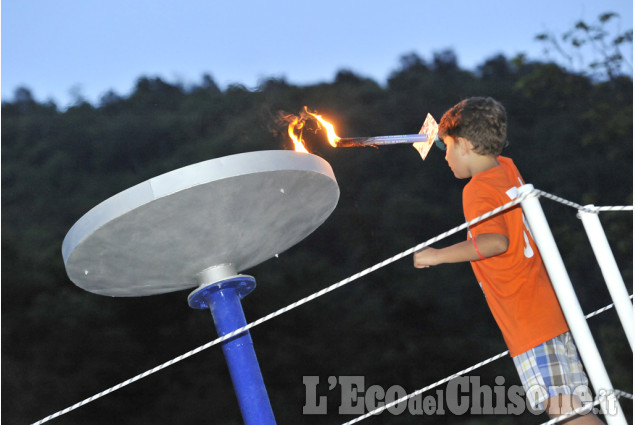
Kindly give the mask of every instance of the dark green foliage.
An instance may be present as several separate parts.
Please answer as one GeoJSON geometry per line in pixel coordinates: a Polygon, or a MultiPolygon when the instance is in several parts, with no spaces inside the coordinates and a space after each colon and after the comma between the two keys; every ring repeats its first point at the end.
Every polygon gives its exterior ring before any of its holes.
{"type": "MultiPolygon", "coordinates": [[[[255,92],[236,84],[222,91],[208,75],[199,86],[186,88],[154,78],[142,77],[129,97],[108,93],[98,106],[80,102],[62,113],[53,104],[37,104],[27,89],[18,90],[13,101],[2,104],[2,418],[8,423],[30,423],[73,404],[215,338],[211,315],[187,308],[185,292],[140,299],[115,299],[93,295],[77,288],[66,278],[60,249],[65,232],[90,208],[112,195],[156,175],[200,161],[248,151],[291,148],[285,128],[277,124],[278,112],[298,113],[304,105],[332,120],[342,137],[416,133],[429,111],[438,120],[443,112],[465,96],[492,95],[508,108],[510,146],[504,154],[513,157],[528,183],[581,204],[632,205],[632,79],[621,77],[601,83],[551,64],[494,56],[472,73],[459,68],[453,52],[437,53],[430,64],[413,54],[405,56],[385,86],[342,69],[332,82],[299,87],[280,79],[265,80],[255,92]]],[[[326,389],[328,376],[363,375],[367,385],[399,385],[412,392],[506,349],[468,265],[447,265],[421,271],[407,257],[252,330],[252,334],[278,423],[340,423],[353,418],[336,414],[340,400],[326,389]],[[320,376],[322,395],[329,395],[329,416],[303,416],[305,374],[320,376]]],[[[424,163],[410,146],[332,149],[319,131],[308,138],[309,149],[331,163],[342,193],[337,209],[322,227],[289,251],[246,272],[257,278],[258,289],[242,303],[250,322],[462,223],[461,190],[464,182],[454,180],[439,150],[433,150],[424,163]]],[[[240,417],[220,347],[214,347],[53,421],[58,424],[166,424],[204,422],[238,424],[240,417]]],[[[611,303],[584,232],[572,209],[544,200],[543,205],[586,312],[611,303]]],[[[613,311],[593,320],[593,330],[616,387],[632,392],[632,355],[613,311]]],[[[607,213],[601,217],[625,279],[632,293],[632,213],[607,213]]],[[[521,417],[417,417],[385,413],[364,423],[535,423],[546,418],[526,414],[521,417]]],[[[510,386],[519,383],[508,357],[474,372],[485,385],[501,374],[510,386]]],[[[463,239],[463,231],[441,244],[463,239]]],[[[621,403],[630,417],[631,401],[621,403]]]]}

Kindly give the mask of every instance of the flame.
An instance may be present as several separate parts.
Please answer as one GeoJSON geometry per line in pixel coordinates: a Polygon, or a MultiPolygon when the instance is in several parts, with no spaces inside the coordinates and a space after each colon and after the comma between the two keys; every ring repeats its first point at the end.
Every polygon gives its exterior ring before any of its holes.
{"type": "Polygon", "coordinates": [[[296,128],[301,130],[305,123],[300,121],[298,117],[293,117],[292,121],[289,124],[288,129],[288,133],[290,137],[293,142],[295,151],[298,152],[309,153],[305,147],[302,140],[301,135],[300,131],[300,137],[296,137],[295,132],[296,128]]]}
{"type": "Polygon", "coordinates": [[[288,129],[288,133],[294,145],[295,151],[300,152],[309,153],[305,146],[302,134],[305,122],[310,116],[316,119],[318,123],[318,128],[322,128],[326,131],[328,140],[331,146],[337,147],[337,143],[340,138],[336,134],[333,125],[327,121],[320,115],[310,112],[306,106],[305,106],[299,117],[292,115],[282,117],[284,120],[289,122],[288,129]],[[299,131],[299,135],[295,134],[299,131]]]}
{"type": "Polygon", "coordinates": [[[306,112],[310,115],[317,119],[326,131],[328,140],[332,147],[337,147],[337,141],[341,138],[336,135],[333,125],[324,119],[319,115],[310,112],[305,108],[306,112]]]}

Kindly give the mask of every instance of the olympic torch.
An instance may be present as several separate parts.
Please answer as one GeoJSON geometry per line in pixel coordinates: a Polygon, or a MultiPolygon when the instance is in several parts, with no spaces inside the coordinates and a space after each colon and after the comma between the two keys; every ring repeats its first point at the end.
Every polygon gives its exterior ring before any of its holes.
{"type": "Polygon", "coordinates": [[[310,112],[306,106],[300,117],[291,115],[282,117],[289,122],[288,129],[289,135],[293,141],[297,150],[307,152],[302,140],[301,131],[304,126],[304,122],[308,117],[313,117],[326,132],[327,138],[331,146],[336,148],[341,147],[351,147],[382,146],[402,144],[412,144],[424,160],[428,153],[437,136],[438,130],[438,125],[432,115],[428,114],[418,134],[394,135],[367,137],[356,137],[342,138],[337,135],[332,124],[326,120],[320,115],[310,112]],[[298,130],[300,131],[300,136],[295,135],[298,130]]]}

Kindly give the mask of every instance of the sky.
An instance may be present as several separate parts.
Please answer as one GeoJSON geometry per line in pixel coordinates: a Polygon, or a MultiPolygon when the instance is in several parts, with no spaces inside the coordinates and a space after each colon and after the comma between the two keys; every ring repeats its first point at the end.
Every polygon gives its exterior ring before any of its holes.
{"type": "Polygon", "coordinates": [[[170,83],[201,84],[203,75],[209,74],[222,89],[233,83],[255,89],[261,81],[271,78],[283,78],[291,84],[304,85],[332,81],[339,70],[345,69],[383,84],[391,73],[399,69],[401,57],[412,52],[429,62],[435,53],[452,48],[462,69],[472,70],[498,53],[511,58],[523,52],[529,59],[544,60],[544,45],[534,39],[538,33],[563,34],[579,21],[595,22],[600,14],[609,11],[618,13],[621,18],[613,24],[614,28],[629,29],[633,27],[633,0],[627,0],[434,0],[379,1],[375,0],[324,0],[320,2],[276,0],[261,1],[237,0],[4,0],[1,4],[1,98],[10,101],[18,87],[27,87],[38,101],[52,100],[61,108],[81,98],[95,104],[109,89],[122,96],[129,95],[140,77],[159,77],[170,83]]]}

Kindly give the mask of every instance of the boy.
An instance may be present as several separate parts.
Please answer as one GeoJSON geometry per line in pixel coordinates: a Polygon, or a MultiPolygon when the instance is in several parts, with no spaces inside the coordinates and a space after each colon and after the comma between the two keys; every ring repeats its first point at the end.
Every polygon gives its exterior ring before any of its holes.
{"type": "MultiPolygon", "coordinates": [[[[501,331],[513,359],[529,400],[534,407],[545,408],[550,417],[555,417],[581,406],[581,400],[572,392],[577,388],[588,389],[588,382],[564,317],[543,263],[523,216],[521,206],[517,206],[478,223],[468,229],[468,240],[440,249],[428,248],[414,254],[414,267],[421,268],[447,263],[469,261],[485,295],[490,309],[501,331]]],[[[446,160],[454,175],[461,180],[471,178],[463,190],[463,207],[466,220],[471,220],[509,202],[517,196],[517,188],[525,183],[511,159],[499,156],[506,143],[506,113],[504,107],[492,98],[474,97],[460,102],[444,114],[439,124],[439,136],[446,149],[446,160]]],[[[595,416],[589,414],[582,416],[574,416],[570,423],[583,424],[603,423],[595,416]]]]}

